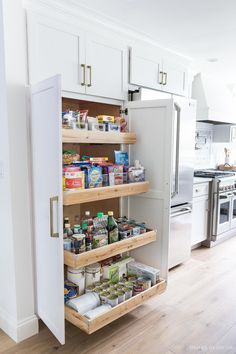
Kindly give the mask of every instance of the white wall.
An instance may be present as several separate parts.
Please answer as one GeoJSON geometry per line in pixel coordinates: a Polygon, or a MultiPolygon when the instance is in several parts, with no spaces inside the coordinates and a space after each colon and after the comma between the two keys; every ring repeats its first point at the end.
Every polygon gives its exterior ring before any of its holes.
{"type": "Polygon", "coordinates": [[[4,177],[0,179],[0,189],[1,193],[0,204],[1,235],[0,280],[1,285],[0,298],[0,326],[18,342],[38,332],[38,322],[35,315],[33,269],[31,220],[30,209],[28,142],[27,117],[26,94],[27,71],[26,50],[26,41],[24,15],[21,0],[0,0],[3,12],[3,20],[0,24],[4,31],[4,35],[0,38],[0,52],[1,74],[4,74],[3,60],[5,60],[5,81],[4,75],[0,75],[1,97],[0,159],[3,163],[4,177]]]}

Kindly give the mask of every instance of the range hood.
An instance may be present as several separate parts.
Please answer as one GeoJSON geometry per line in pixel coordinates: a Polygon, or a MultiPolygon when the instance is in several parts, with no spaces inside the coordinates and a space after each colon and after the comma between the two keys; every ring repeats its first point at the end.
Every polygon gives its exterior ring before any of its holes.
{"type": "Polygon", "coordinates": [[[197,121],[215,124],[236,124],[236,99],[233,94],[232,90],[229,89],[226,84],[200,73],[194,77],[192,88],[192,97],[197,100],[197,121]]]}

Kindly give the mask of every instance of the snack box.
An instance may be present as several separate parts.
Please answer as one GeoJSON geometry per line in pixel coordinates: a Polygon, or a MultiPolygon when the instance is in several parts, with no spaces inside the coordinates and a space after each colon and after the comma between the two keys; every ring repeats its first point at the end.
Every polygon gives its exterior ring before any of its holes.
{"type": "Polygon", "coordinates": [[[102,187],[103,180],[102,173],[102,168],[99,166],[92,166],[87,169],[87,180],[88,188],[91,188],[102,187]]]}
{"type": "MultiPolygon", "coordinates": [[[[129,165],[129,161],[128,152],[124,151],[119,151],[115,150],[114,152],[115,156],[115,163],[118,164],[129,165]]],[[[127,171],[128,173],[128,170],[127,171]]]]}
{"type": "Polygon", "coordinates": [[[95,117],[97,118],[99,123],[103,123],[108,122],[113,123],[115,122],[115,118],[114,116],[106,115],[99,115],[95,117]]]}
{"type": "Polygon", "coordinates": [[[120,260],[111,264],[104,265],[102,268],[103,272],[103,278],[105,279],[109,279],[113,282],[117,282],[125,276],[126,278],[127,274],[127,264],[134,261],[134,258],[130,257],[125,257],[120,260]]]}
{"type": "Polygon", "coordinates": [[[114,169],[114,181],[115,185],[123,184],[123,165],[113,165],[114,169]]]}
{"type": "Polygon", "coordinates": [[[129,276],[133,276],[134,275],[138,277],[146,277],[151,279],[152,286],[156,284],[158,282],[160,273],[160,270],[144,264],[137,262],[134,261],[127,264],[127,271],[129,276]]]}
{"type": "Polygon", "coordinates": [[[115,132],[120,133],[120,125],[113,123],[110,123],[106,124],[106,130],[109,132],[115,132]]]}
{"type": "Polygon", "coordinates": [[[115,180],[114,169],[114,165],[109,165],[111,166],[108,166],[109,182],[110,187],[111,186],[115,185],[115,180]]]}

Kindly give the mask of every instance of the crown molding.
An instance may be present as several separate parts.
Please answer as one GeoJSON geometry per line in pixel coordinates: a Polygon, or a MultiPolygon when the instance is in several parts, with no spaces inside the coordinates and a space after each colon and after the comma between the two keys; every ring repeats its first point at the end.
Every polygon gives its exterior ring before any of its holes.
{"type": "Polygon", "coordinates": [[[44,11],[46,10],[45,14],[49,14],[51,11],[55,16],[56,12],[59,15],[64,16],[66,15],[74,18],[77,22],[81,21],[88,24],[95,25],[102,27],[105,31],[110,30],[114,31],[118,35],[131,41],[139,41],[152,46],[159,50],[161,50],[173,55],[178,55],[184,62],[189,63],[192,59],[192,58],[170,49],[162,46],[152,38],[145,34],[137,30],[132,29],[127,25],[125,26],[117,20],[114,20],[113,18],[106,16],[100,12],[92,10],[86,6],[77,3],[76,0],[23,0],[23,4],[25,8],[32,10],[40,10],[44,11]]]}

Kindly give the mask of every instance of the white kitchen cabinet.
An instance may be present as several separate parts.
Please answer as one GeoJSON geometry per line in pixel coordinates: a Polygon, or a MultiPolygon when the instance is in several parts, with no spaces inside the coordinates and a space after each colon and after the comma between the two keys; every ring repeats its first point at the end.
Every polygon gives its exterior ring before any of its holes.
{"type": "Polygon", "coordinates": [[[81,65],[85,65],[85,33],[82,31],[76,28],[37,14],[29,14],[27,18],[28,34],[28,47],[29,69],[29,78],[30,84],[34,84],[49,77],[57,74],[61,74],[62,80],[62,90],[72,92],[85,93],[85,88],[83,75],[84,71],[81,65]]]}
{"type": "MultiPolygon", "coordinates": [[[[163,192],[158,193],[165,196],[165,200],[155,200],[148,195],[146,199],[141,196],[139,201],[133,200],[134,196],[148,192],[149,186],[149,181],[62,192],[62,149],[68,150],[73,142],[74,151],[84,149],[89,155],[96,154],[98,144],[103,146],[101,151],[107,151],[109,157],[114,154],[114,145],[136,144],[136,136],[135,132],[116,133],[63,129],[61,125],[61,109],[71,104],[79,105],[85,101],[62,98],[60,74],[31,86],[31,141],[33,216],[35,256],[35,276],[37,313],[62,345],[65,341],[65,318],[89,335],[136,308],[149,298],[163,292],[166,287],[168,248],[168,217],[169,203],[167,208],[169,193],[165,193],[168,188],[168,183],[162,183],[163,192]],[[162,279],[148,289],[91,320],[77,313],[74,309],[64,306],[64,265],[76,268],[83,267],[121,253],[130,252],[132,258],[134,250],[142,247],[142,252],[134,254],[137,261],[147,260],[146,264],[159,268],[162,279]],[[141,216],[147,217],[147,223],[150,214],[149,210],[155,211],[158,204],[161,211],[164,204],[167,215],[162,217],[162,213],[157,213],[160,225],[164,230],[157,235],[157,230],[149,230],[136,238],[130,238],[82,253],[78,255],[68,251],[63,251],[63,217],[67,216],[74,224],[78,217],[83,215],[88,206],[93,216],[99,211],[113,208],[119,215],[120,207],[117,198],[130,195],[128,217],[134,217],[140,220],[141,216]],[[152,246],[148,247],[151,242],[152,246]]],[[[155,121],[157,112],[162,111],[160,118],[164,121],[165,130],[171,136],[172,124],[172,119],[166,120],[166,115],[171,112],[172,102],[165,106],[155,101],[152,105],[143,102],[139,103],[139,109],[135,109],[134,105],[129,105],[128,109],[132,111],[132,126],[135,130],[137,118],[139,122],[137,128],[143,130],[143,111],[148,108],[146,116],[155,121]]],[[[119,114],[121,106],[97,103],[96,114],[105,108],[113,114],[119,114]]],[[[165,175],[169,176],[171,165],[170,150],[166,150],[167,162],[161,171],[165,170],[165,175]]],[[[138,151],[142,151],[150,159],[149,150],[144,151],[143,146],[148,138],[148,133],[138,151]]],[[[94,102],[86,101],[86,108],[94,107],[94,102]]],[[[135,160],[135,151],[130,151],[131,161],[135,160]]]]}
{"type": "Polygon", "coordinates": [[[99,36],[93,33],[91,34],[74,26],[61,22],[36,14],[29,13],[27,21],[28,27],[28,46],[29,68],[29,80],[31,85],[59,73],[62,77],[62,91],[79,93],[121,100],[127,99],[127,76],[128,48],[119,42],[110,37],[99,36]]]}
{"type": "Polygon", "coordinates": [[[159,55],[154,53],[155,52],[146,51],[140,48],[130,48],[130,74],[129,79],[130,84],[132,84],[147,88],[154,89],[170,93],[184,96],[187,95],[188,89],[187,77],[188,73],[187,68],[175,61],[174,58],[170,59],[164,56],[160,53],[159,55]]]}
{"type": "Polygon", "coordinates": [[[183,95],[183,96],[187,94],[187,72],[186,68],[172,61],[166,59],[164,60],[163,61],[163,87],[164,85],[163,91],[169,92],[170,93],[179,95],[183,95]]]}
{"type": "Polygon", "coordinates": [[[127,81],[125,73],[125,64],[127,61],[127,47],[113,40],[92,34],[87,36],[86,41],[86,92],[87,94],[118,99],[126,99],[125,92],[127,92],[127,83],[124,82],[127,81]]]}
{"type": "Polygon", "coordinates": [[[162,61],[161,57],[150,58],[146,56],[144,51],[132,48],[130,50],[130,83],[143,87],[149,88],[151,89],[162,90],[163,87],[161,83],[162,77],[162,61]]]}
{"type": "Polygon", "coordinates": [[[209,202],[209,198],[208,194],[209,188],[209,182],[205,183],[194,184],[193,195],[193,202],[192,229],[191,246],[193,246],[206,240],[207,239],[208,229],[209,202]]]}

